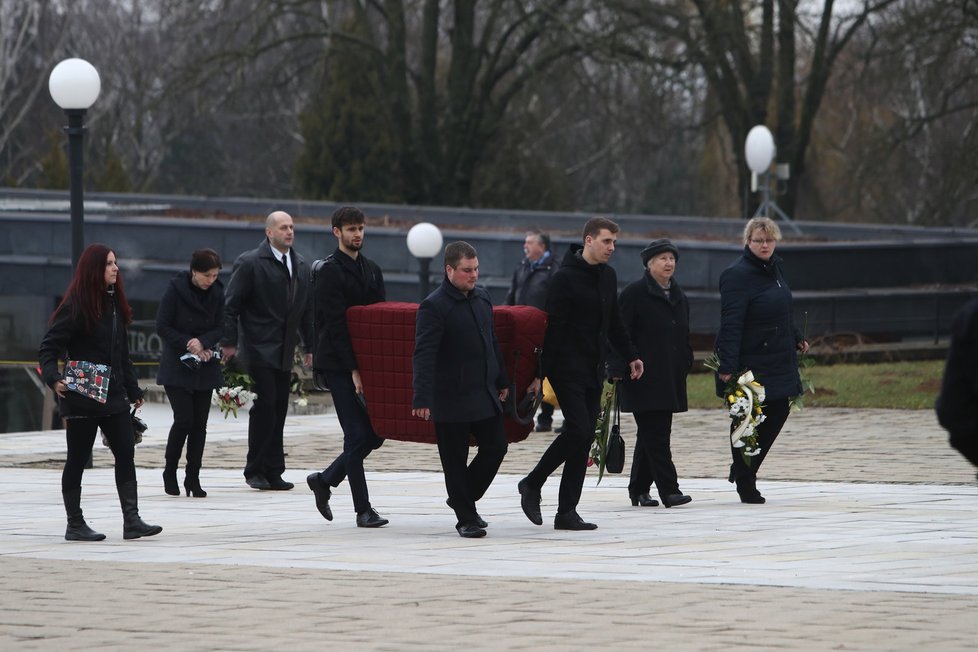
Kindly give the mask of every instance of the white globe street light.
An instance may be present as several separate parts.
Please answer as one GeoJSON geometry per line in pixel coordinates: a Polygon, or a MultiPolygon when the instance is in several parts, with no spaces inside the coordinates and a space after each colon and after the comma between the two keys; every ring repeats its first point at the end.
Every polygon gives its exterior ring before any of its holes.
{"type": "Polygon", "coordinates": [[[769,129],[763,125],[757,125],[750,130],[745,140],[745,157],[749,169],[756,174],[763,174],[767,172],[776,154],[776,149],[773,137],[769,129]]]}
{"type": "Polygon", "coordinates": [[[76,58],[69,58],[56,65],[49,76],[49,90],[53,99],[67,113],[68,125],[63,129],[68,136],[69,164],[69,179],[72,249],[72,266],[76,267],[84,246],[83,157],[84,115],[99,96],[101,85],[97,70],[87,61],[76,58]]]}
{"type": "Polygon", "coordinates": [[[407,237],[407,246],[412,255],[418,258],[420,266],[419,275],[419,282],[422,300],[428,295],[430,278],[430,262],[442,249],[443,239],[440,229],[433,224],[426,222],[415,224],[409,231],[407,237]]]}
{"type": "MultiPolygon", "coordinates": [[[[790,225],[796,233],[801,233],[800,228],[785,214],[771,197],[772,185],[772,178],[771,167],[777,151],[773,136],[769,129],[763,125],[756,125],[749,131],[745,141],[744,149],[746,162],[751,172],[751,192],[761,192],[762,200],[754,216],[771,217],[772,212],[790,225]]],[[[777,164],[774,176],[781,180],[785,180],[789,178],[788,164],[777,164]]]]}

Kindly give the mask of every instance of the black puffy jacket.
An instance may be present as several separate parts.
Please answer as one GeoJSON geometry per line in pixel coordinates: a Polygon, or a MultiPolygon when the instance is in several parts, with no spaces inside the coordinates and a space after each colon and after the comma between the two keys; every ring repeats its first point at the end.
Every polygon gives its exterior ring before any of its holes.
{"type": "MultiPolygon", "coordinates": [[[[716,342],[716,352],[720,360],[719,373],[738,374],[747,370],[752,371],[756,380],[764,386],[768,401],[799,395],[802,391],[797,362],[797,346],[802,340],[802,334],[794,325],[792,313],[792,295],[781,269],[781,258],[774,254],[769,261],[760,260],[745,245],[745,252],[738,260],[721,273],[719,284],[721,299],[721,323],[716,342]]],[[[717,379],[717,395],[723,396],[723,385],[717,379]]]]}
{"type": "Polygon", "coordinates": [[[82,315],[72,315],[70,302],[63,303],[53,317],[51,324],[40,345],[39,358],[44,382],[50,387],[63,378],[58,365],[59,361],[70,359],[110,365],[112,369],[107,400],[104,404],[70,391],[65,391],[65,398],[60,400],[59,408],[62,417],[91,417],[112,415],[129,410],[129,404],[143,397],[129,354],[127,329],[122,316],[116,308],[115,297],[106,292],[102,318],[93,331],[89,330],[82,315]]]}

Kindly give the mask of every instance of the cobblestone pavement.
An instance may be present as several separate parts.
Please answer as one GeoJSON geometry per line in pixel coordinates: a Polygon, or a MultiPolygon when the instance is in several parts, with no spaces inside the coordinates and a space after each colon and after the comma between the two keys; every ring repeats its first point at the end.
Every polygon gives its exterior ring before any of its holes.
{"type": "MultiPolygon", "coordinates": [[[[86,474],[83,502],[89,522],[109,536],[103,543],[64,542],[64,515],[58,499],[63,432],[0,434],[0,647],[20,650],[141,649],[165,645],[190,650],[337,649],[390,650],[506,649],[511,650],[645,649],[706,650],[972,650],[978,633],[978,496],[973,470],[951,450],[930,411],[810,409],[792,416],[762,470],[759,486],[770,501],[764,506],[741,505],[726,480],[725,416],[718,411],[696,411],[675,417],[673,450],[683,487],[695,502],[677,509],[629,507],[626,476],[588,477],[580,511],[601,525],[596,532],[568,533],[529,524],[520,510],[514,483],[532,466],[553,435],[537,434],[512,446],[498,477],[479,509],[491,524],[488,538],[469,542],[454,535],[434,446],[389,441],[367,460],[373,502],[392,524],[378,531],[355,528],[345,484],[334,494],[335,521],[322,521],[303,482],[305,472],[322,467],[338,452],[341,439],[334,415],[294,416],[287,421],[288,478],[299,485],[291,492],[253,492],[241,482],[247,420],[212,417],[202,481],[211,494],[203,500],[164,496],[158,479],[169,415],[166,405],[143,409],[151,428],[137,452],[142,516],[165,527],[162,535],[124,543],[112,479],[111,456],[97,445],[95,468],[86,474]]],[[[544,490],[544,513],[551,517],[558,483],[553,477],[544,490]]],[[[626,417],[623,426],[629,447],[634,441],[634,426],[626,417]]]]}

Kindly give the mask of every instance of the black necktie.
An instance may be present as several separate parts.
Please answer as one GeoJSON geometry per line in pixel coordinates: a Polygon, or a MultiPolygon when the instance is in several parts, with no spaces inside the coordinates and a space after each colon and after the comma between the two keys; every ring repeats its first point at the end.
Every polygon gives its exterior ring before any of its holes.
{"type": "Polygon", "coordinates": [[[282,254],[281,262],[287,273],[291,278],[291,275],[289,271],[287,260],[287,254],[282,254]]]}

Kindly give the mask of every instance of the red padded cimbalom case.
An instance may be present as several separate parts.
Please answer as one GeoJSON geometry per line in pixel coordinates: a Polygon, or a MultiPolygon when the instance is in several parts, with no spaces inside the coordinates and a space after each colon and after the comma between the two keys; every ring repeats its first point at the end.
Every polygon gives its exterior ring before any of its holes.
{"type": "MultiPolygon", "coordinates": [[[[414,350],[415,326],[418,303],[385,302],[366,306],[351,307],[347,312],[348,327],[364,387],[364,393],[372,425],[379,436],[396,440],[435,443],[434,425],[411,415],[412,395],[412,358],[414,350]]],[[[525,390],[536,374],[538,354],[543,342],[547,321],[545,312],[531,306],[501,306],[494,308],[494,324],[509,377],[515,387],[517,402],[525,396],[525,390]]],[[[533,421],[523,424],[507,416],[504,421],[508,442],[524,440],[533,429],[533,421]]]]}

